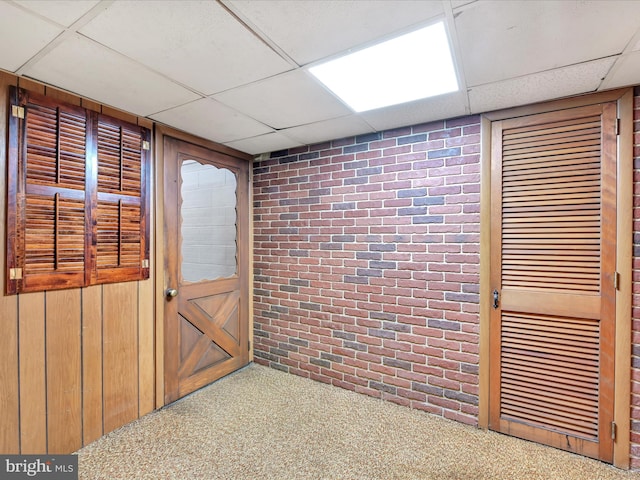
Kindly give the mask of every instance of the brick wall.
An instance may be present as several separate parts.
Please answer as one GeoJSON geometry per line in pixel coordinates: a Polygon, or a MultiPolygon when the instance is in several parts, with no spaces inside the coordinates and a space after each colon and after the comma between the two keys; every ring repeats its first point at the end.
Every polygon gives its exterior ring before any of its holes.
{"type": "Polygon", "coordinates": [[[632,406],[631,419],[632,423],[631,442],[631,468],[640,470],[640,87],[636,87],[634,92],[635,96],[634,101],[634,204],[633,212],[634,224],[633,228],[634,234],[633,242],[634,246],[633,257],[633,299],[632,304],[633,308],[632,319],[633,325],[632,344],[632,397],[631,402],[632,406]]]}
{"type": "Polygon", "coordinates": [[[255,360],[262,364],[470,424],[477,424],[478,406],[480,133],[479,117],[472,116],[355,137],[271,154],[271,158],[254,164],[255,231],[255,360]]]}
{"type": "MultiPolygon", "coordinates": [[[[477,424],[478,382],[479,190],[479,118],[474,116],[427,124],[274,153],[269,160],[255,163],[255,359],[259,363],[471,424],[477,424]]],[[[634,103],[634,189],[633,320],[631,468],[640,470],[640,87],[636,87],[634,103]]]]}

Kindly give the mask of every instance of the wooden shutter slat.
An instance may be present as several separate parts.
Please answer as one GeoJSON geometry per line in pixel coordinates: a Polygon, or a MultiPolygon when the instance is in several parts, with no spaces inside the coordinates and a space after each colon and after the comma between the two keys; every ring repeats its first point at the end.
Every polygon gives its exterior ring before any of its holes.
{"type": "Polygon", "coordinates": [[[537,315],[525,315],[502,312],[502,339],[501,410],[503,415],[530,423],[543,422],[547,427],[554,426],[577,434],[595,437],[598,431],[598,359],[599,327],[597,321],[537,315]],[[580,365],[580,371],[566,365],[580,365]]]}
{"type": "Polygon", "coordinates": [[[98,212],[96,270],[93,276],[97,282],[123,277],[145,278],[149,271],[141,266],[147,254],[148,244],[146,237],[147,223],[145,218],[146,198],[146,187],[143,181],[144,165],[148,160],[142,148],[144,130],[104,116],[99,115],[97,125],[98,165],[97,188],[97,208],[98,212]]]}
{"type": "Polygon", "coordinates": [[[149,142],[149,130],[104,116],[80,107],[63,104],[54,99],[15,88],[11,88],[12,103],[25,107],[25,118],[10,117],[10,184],[8,189],[7,256],[7,293],[14,293],[77,287],[94,283],[135,280],[148,277],[148,266],[142,266],[148,258],[149,229],[148,218],[148,172],[149,152],[142,151],[142,140],[149,142]],[[118,273],[108,272],[99,278],[95,272],[97,258],[105,262],[101,255],[113,249],[109,230],[98,217],[98,200],[123,202],[118,223],[118,273]],[[10,278],[9,269],[22,268],[23,279],[10,278]],[[100,194],[96,185],[106,186],[100,194]],[[117,144],[113,144],[114,135],[118,136],[117,144]],[[92,163],[97,156],[97,169],[92,163]],[[118,180],[114,188],[113,177],[118,180]]]}
{"type": "Polygon", "coordinates": [[[62,107],[57,109],[44,107],[38,108],[33,103],[27,105],[28,111],[26,118],[27,182],[55,185],[68,188],[85,189],[85,153],[86,118],[76,113],[67,112],[62,107]]]}
{"type": "Polygon", "coordinates": [[[529,137],[538,135],[542,132],[565,131],[570,131],[573,129],[588,128],[594,126],[600,126],[601,120],[599,115],[593,115],[580,118],[558,121],[547,122],[534,125],[529,125],[511,128],[503,134],[504,139],[529,137]]]}
{"type": "Polygon", "coordinates": [[[504,153],[507,157],[513,154],[518,154],[527,152],[531,152],[543,150],[547,150],[551,147],[570,148],[574,146],[593,145],[598,145],[600,141],[600,130],[598,129],[594,132],[589,132],[585,131],[575,132],[573,136],[568,136],[564,134],[560,134],[531,138],[526,141],[520,142],[516,142],[510,145],[505,144],[504,153]]]}
{"type": "Polygon", "coordinates": [[[514,137],[508,129],[503,134],[503,154],[502,205],[503,214],[502,233],[503,256],[502,275],[503,286],[514,286],[527,288],[566,289],[573,291],[599,291],[600,273],[599,263],[574,257],[572,265],[549,264],[536,256],[539,251],[553,251],[557,256],[574,251],[593,252],[594,256],[600,249],[600,215],[591,215],[590,222],[568,222],[566,217],[576,217],[578,213],[585,213],[584,207],[587,203],[598,214],[601,185],[599,160],[600,126],[592,120],[586,125],[579,120],[562,122],[545,128],[529,130],[518,129],[514,137]],[[578,166],[574,151],[585,147],[596,152],[587,164],[578,166]],[[523,255],[517,263],[511,264],[509,254],[517,251],[523,255]],[[546,208],[556,210],[552,221],[546,208]],[[549,162],[544,156],[556,157],[556,162],[549,162]],[[566,153],[570,153],[572,158],[559,160],[566,153]],[[527,210],[527,216],[519,215],[520,210],[527,210]],[[529,221],[538,216],[538,223],[529,221]],[[563,160],[567,164],[557,164],[563,160]]]}

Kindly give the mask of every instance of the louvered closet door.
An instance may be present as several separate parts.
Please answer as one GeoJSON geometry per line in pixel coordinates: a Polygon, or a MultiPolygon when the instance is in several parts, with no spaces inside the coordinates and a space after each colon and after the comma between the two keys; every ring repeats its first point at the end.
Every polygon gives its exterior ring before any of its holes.
{"type": "Polygon", "coordinates": [[[492,123],[492,182],[491,282],[499,301],[491,317],[490,427],[495,430],[607,461],[612,461],[613,375],[615,313],[616,163],[616,104],[597,105],[501,121],[492,123]]]}

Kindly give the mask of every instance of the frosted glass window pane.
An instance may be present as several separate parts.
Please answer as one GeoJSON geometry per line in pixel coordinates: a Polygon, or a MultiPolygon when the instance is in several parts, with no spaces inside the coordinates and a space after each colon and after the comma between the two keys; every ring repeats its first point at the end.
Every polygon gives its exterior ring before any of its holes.
{"type": "Polygon", "coordinates": [[[237,274],[236,211],[236,192],[237,180],[235,174],[227,169],[200,163],[194,160],[187,160],[181,164],[181,273],[183,281],[192,282],[232,277],[237,274]]]}

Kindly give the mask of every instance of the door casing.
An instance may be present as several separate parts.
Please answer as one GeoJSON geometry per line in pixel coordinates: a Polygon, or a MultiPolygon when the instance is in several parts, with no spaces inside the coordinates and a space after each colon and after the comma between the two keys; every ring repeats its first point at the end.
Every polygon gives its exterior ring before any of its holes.
{"type": "MultiPolygon", "coordinates": [[[[166,404],[165,397],[165,322],[164,307],[166,300],[165,293],[168,287],[164,267],[165,258],[164,251],[165,240],[164,225],[165,221],[164,204],[164,183],[165,179],[164,164],[164,137],[167,136],[246,161],[249,165],[249,188],[252,184],[252,170],[250,166],[253,160],[252,156],[234,149],[166,126],[156,125],[154,133],[154,150],[155,190],[153,211],[155,215],[153,223],[155,230],[155,254],[154,261],[156,268],[154,269],[155,317],[155,408],[159,409],[166,404]]],[[[248,273],[249,279],[253,278],[252,260],[253,256],[253,231],[252,224],[253,212],[252,189],[248,188],[249,243],[248,247],[249,269],[248,273]]],[[[253,299],[252,288],[248,288],[248,302],[249,362],[253,361],[253,299]]]]}
{"type": "Polygon", "coordinates": [[[479,404],[478,423],[481,428],[489,428],[489,381],[490,353],[489,348],[492,293],[490,279],[491,211],[491,123],[495,121],[607,102],[617,102],[619,123],[617,175],[617,222],[618,228],[616,237],[617,249],[616,270],[620,277],[619,288],[616,292],[616,312],[614,394],[614,420],[617,430],[613,450],[613,464],[619,468],[629,469],[630,436],[631,312],[632,290],[633,171],[633,89],[620,89],[605,92],[493,112],[483,115],[481,121],[481,221],[480,244],[480,354],[479,377],[479,404]]]}

